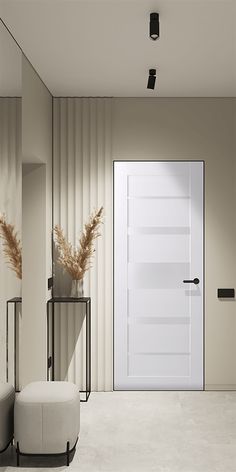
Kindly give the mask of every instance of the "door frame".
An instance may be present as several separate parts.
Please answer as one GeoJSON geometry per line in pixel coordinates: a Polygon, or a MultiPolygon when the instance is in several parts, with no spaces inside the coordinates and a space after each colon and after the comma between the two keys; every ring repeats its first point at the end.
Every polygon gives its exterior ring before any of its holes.
{"type": "MultiPolygon", "coordinates": [[[[113,323],[113,338],[112,336],[113,347],[112,351],[113,359],[112,366],[113,364],[113,391],[146,391],[144,390],[135,389],[129,390],[115,389],[115,345],[114,341],[115,335],[115,321],[114,317],[115,309],[114,303],[115,283],[114,270],[115,264],[114,265],[115,256],[114,258],[115,250],[115,235],[114,224],[115,220],[114,189],[115,162],[135,162],[133,163],[141,162],[143,163],[148,162],[169,162],[173,163],[184,162],[199,162],[203,164],[203,291],[202,295],[203,299],[203,366],[203,391],[205,391],[205,325],[205,160],[201,159],[143,159],[113,159],[112,162],[112,307],[113,313],[112,317],[113,323]]],[[[176,389],[175,391],[197,391],[189,389],[187,390],[181,389],[176,389]]],[[[163,389],[163,390],[158,389],[156,390],[150,390],[153,391],[171,391],[163,389]]]]}

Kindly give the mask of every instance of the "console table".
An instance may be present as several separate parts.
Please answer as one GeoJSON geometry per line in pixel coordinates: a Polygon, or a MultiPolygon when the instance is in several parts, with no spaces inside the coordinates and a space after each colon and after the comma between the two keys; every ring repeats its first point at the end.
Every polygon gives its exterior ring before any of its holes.
{"type": "Polygon", "coordinates": [[[16,333],[17,309],[17,305],[22,303],[22,298],[20,297],[14,297],[14,298],[7,300],[6,305],[6,380],[8,383],[9,379],[9,304],[12,304],[14,307],[14,387],[17,392],[20,391],[17,389],[16,380],[16,333]]]}
{"type": "Polygon", "coordinates": [[[47,351],[48,367],[47,380],[55,381],[55,313],[55,304],[81,304],[85,305],[86,309],[85,315],[86,323],[86,390],[83,390],[80,392],[85,394],[85,399],[81,399],[81,402],[87,402],[91,392],[91,298],[89,297],[74,298],[70,297],[53,297],[47,301],[47,351]],[[49,374],[51,368],[51,379],[49,374]],[[51,324],[50,321],[50,313],[51,315],[51,324]]]}

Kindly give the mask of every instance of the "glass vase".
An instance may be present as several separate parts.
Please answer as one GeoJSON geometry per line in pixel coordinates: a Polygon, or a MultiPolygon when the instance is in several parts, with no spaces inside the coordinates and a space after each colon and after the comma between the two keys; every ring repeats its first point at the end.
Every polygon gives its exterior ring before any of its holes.
{"type": "Polygon", "coordinates": [[[71,297],[74,298],[80,298],[84,296],[83,284],[83,280],[72,280],[71,293],[71,297]]]}

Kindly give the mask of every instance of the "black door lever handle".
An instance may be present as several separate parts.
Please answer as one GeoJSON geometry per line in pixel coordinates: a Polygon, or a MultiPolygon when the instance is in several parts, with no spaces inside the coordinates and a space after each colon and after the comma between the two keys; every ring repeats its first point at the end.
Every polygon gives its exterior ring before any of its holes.
{"type": "Polygon", "coordinates": [[[200,280],[197,278],[192,279],[194,280],[183,280],[183,283],[192,283],[196,285],[199,284],[200,280]]]}

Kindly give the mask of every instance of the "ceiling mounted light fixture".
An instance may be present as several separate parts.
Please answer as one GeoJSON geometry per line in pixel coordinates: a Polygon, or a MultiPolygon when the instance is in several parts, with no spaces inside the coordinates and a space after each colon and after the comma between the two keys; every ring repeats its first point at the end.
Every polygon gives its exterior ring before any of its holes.
{"type": "Polygon", "coordinates": [[[159,14],[157,13],[151,13],[150,16],[149,33],[150,39],[155,40],[157,40],[159,37],[159,14]]]}
{"type": "Polygon", "coordinates": [[[149,69],[149,75],[148,79],[147,88],[150,89],[154,90],[155,86],[156,78],[156,69],[149,69]]]}

